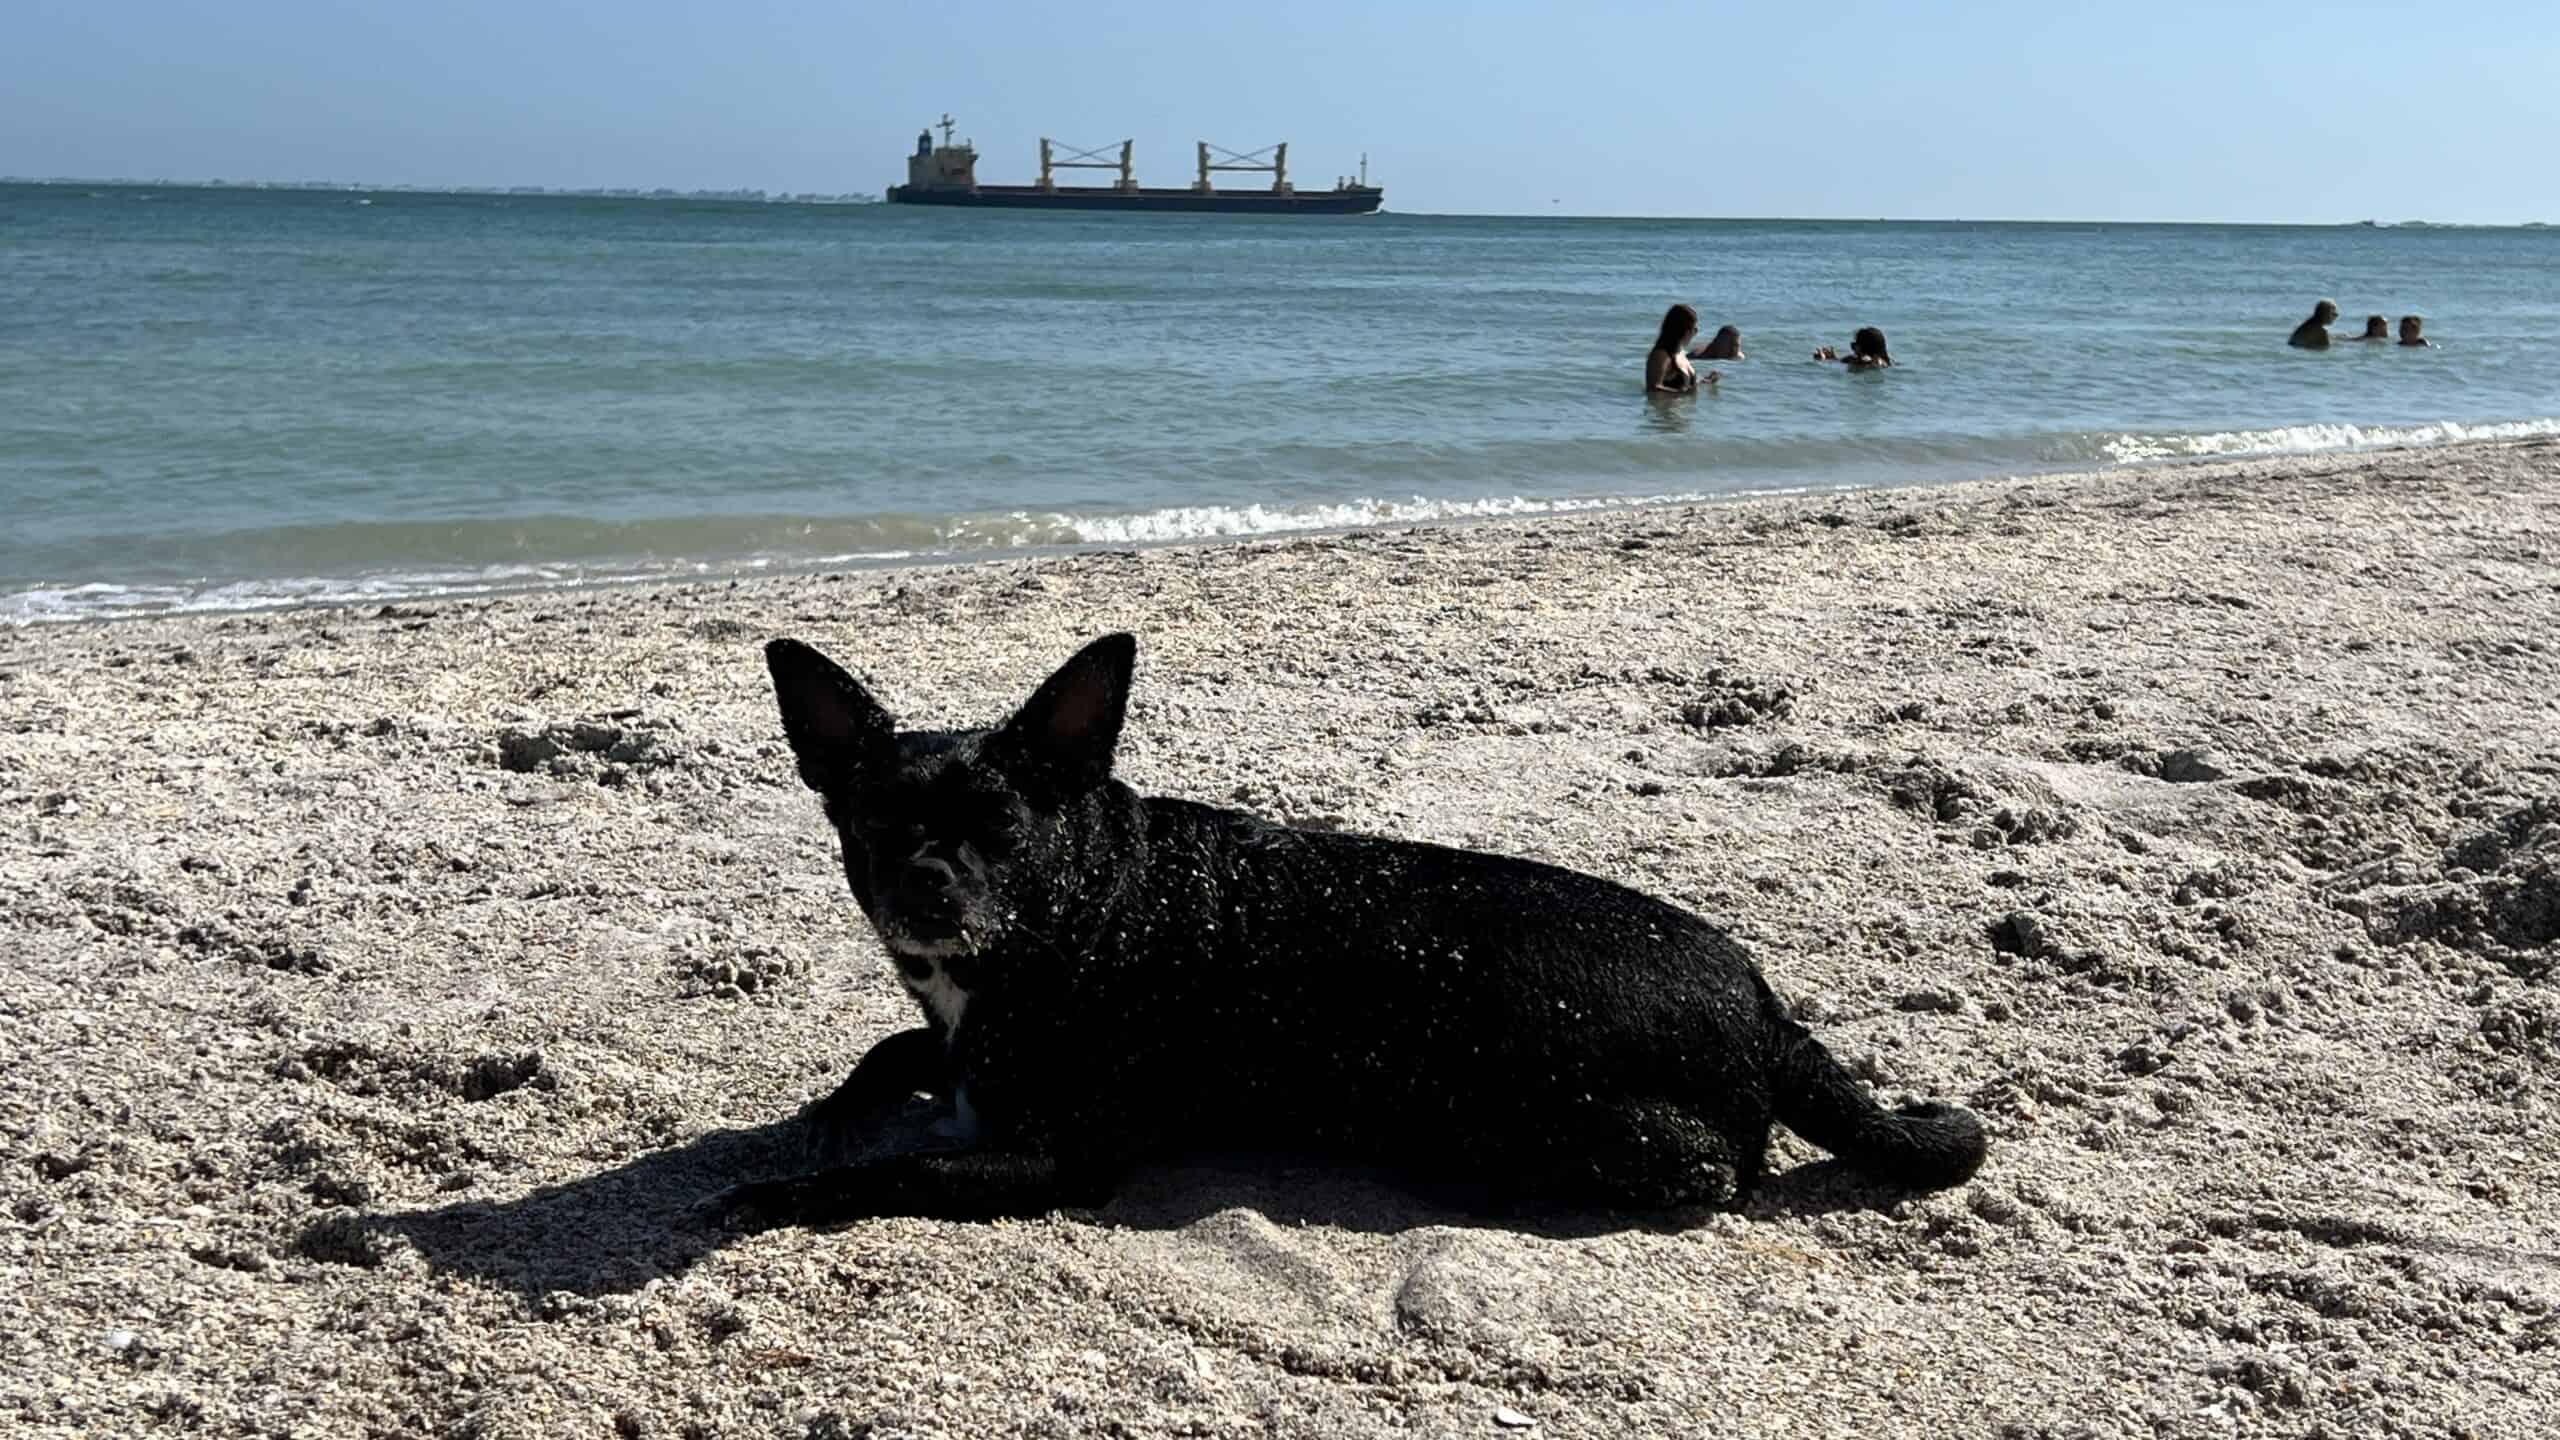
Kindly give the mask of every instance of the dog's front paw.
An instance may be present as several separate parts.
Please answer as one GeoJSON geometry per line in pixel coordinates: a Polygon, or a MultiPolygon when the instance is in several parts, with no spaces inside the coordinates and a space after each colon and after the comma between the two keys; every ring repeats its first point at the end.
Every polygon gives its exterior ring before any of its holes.
{"type": "Polygon", "coordinates": [[[852,1163],[873,1143],[877,1117],[871,1107],[846,1103],[839,1092],[811,1102],[800,1115],[800,1138],[803,1164],[813,1172],[852,1163]]]}
{"type": "Polygon", "coordinates": [[[730,1186],[698,1199],[685,1211],[685,1220],[690,1229],[753,1233],[793,1224],[797,1214],[796,1191],[791,1181],[755,1181],[730,1186]]]}

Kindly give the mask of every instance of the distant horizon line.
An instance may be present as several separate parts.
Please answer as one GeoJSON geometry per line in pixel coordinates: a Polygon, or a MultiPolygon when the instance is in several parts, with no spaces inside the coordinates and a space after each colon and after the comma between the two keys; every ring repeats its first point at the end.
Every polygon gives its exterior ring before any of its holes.
{"type": "MultiPolygon", "coordinates": [[[[672,187],[440,184],[314,180],[212,179],[0,175],[0,185],[57,188],[89,186],[178,189],[493,196],[497,197],[723,201],[732,203],[865,205],[886,203],[879,192],[772,191],[753,187],[677,189],[672,187]]],[[[1975,216],[1769,216],[1384,210],[1377,213],[1416,218],[1748,223],[2087,225],[2205,225],[2260,228],[2491,229],[2553,229],[2553,222],[2534,220],[2491,221],[2375,220],[2148,220],[1975,216]]]]}
{"type": "Polygon", "coordinates": [[[94,186],[129,188],[254,190],[330,193],[359,192],[577,198],[712,199],[752,203],[880,203],[878,192],[772,191],[751,187],[700,188],[682,191],[671,187],[564,187],[537,185],[428,184],[317,180],[114,178],[63,176],[40,177],[0,175],[0,185],[67,188],[94,186]]]}

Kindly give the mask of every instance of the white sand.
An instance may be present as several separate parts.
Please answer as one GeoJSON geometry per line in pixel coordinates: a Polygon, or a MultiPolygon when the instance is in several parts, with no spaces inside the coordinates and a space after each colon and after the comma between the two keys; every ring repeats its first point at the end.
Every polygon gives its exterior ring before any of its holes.
{"type": "Polygon", "coordinates": [[[2560,997],[2560,447],[2544,441],[705,587],[0,632],[0,1433],[524,1436],[1190,1435],[2524,1436],[2560,1418],[2560,997]],[[1833,1047],[1887,1093],[1969,1103],[1996,1137],[1976,1184],[1914,1201],[1870,1190],[1783,1138],[1779,1177],[1749,1213],[1481,1225],[1368,1178],[1239,1162],[1148,1170],[1105,1212],[985,1226],[907,1220],[717,1242],[674,1227],[696,1195],[771,1163],[784,1120],[911,1013],[842,888],[829,835],[783,753],[757,646],[781,632],[827,647],[918,723],[991,721],[1085,637],[1121,627],[1143,640],[1124,774],[1143,789],[1562,862],[1643,887],[1730,923],[1833,1047]]]}

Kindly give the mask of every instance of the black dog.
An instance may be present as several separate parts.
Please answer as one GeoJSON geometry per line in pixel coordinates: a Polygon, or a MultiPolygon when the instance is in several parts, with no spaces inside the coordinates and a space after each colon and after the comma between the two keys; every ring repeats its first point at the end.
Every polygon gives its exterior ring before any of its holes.
{"type": "Polygon", "coordinates": [[[902,732],[854,678],[804,643],[776,640],[765,651],[797,766],[839,834],[849,887],[924,1010],[926,1025],[885,1038],[808,1117],[817,1172],[723,1191],[712,1209],[769,1223],[822,1223],[889,1214],[990,1218],[1102,1203],[1131,1161],[1191,1144],[1312,1151],[1474,1186],[1504,1199],[1652,1208],[1739,1201],[1760,1178],[1773,1118],[1884,1182],[1922,1189],[1962,1183],[1984,1158],[1983,1129],[1965,1110],[1928,1103],[1885,1112],[1785,1010],[1737,944],[1698,917],[1615,884],[1535,862],[1381,838],[1283,828],[1239,812],[1137,794],[1111,777],[1136,642],[1115,634],[1088,645],[995,730],[902,732]],[[941,1098],[955,1146],[919,1146],[845,1165],[887,1111],[921,1091],[941,1098]]]}

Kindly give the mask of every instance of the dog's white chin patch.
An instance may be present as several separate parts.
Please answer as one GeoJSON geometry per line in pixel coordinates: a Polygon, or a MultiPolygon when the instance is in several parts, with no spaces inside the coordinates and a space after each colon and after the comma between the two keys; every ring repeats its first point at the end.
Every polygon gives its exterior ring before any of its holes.
{"type": "Polygon", "coordinates": [[[919,961],[930,967],[926,977],[918,979],[903,964],[899,968],[900,982],[925,1005],[944,1030],[946,1043],[957,1033],[967,1006],[970,993],[952,981],[943,962],[950,958],[975,952],[978,947],[967,935],[922,941],[884,928],[879,931],[883,943],[900,961],[919,961]]]}
{"type": "MultiPolygon", "coordinates": [[[[953,982],[937,959],[929,976],[920,980],[901,972],[902,983],[924,1004],[944,1029],[946,1042],[958,1032],[969,998],[969,993],[953,982]]],[[[930,960],[937,957],[919,956],[910,950],[909,955],[930,960]]]]}

